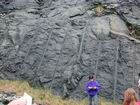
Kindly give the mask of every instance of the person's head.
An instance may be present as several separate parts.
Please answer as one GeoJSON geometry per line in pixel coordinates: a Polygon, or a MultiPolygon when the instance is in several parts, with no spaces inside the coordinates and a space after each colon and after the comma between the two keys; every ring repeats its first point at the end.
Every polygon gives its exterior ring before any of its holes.
{"type": "Polygon", "coordinates": [[[94,80],[94,77],[93,76],[89,76],[89,80],[92,81],[94,80]]]}
{"type": "Polygon", "coordinates": [[[138,102],[138,98],[137,94],[133,88],[129,88],[125,91],[124,96],[124,100],[123,105],[136,105],[136,102],[138,102]]]}

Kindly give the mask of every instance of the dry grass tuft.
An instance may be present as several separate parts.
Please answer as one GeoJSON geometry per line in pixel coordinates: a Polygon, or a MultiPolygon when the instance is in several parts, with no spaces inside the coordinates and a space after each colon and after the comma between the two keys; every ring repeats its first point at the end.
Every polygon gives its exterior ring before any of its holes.
{"type": "Polygon", "coordinates": [[[95,9],[96,13],[102,14],[104,11],[104,9],[102,5],[98,5],[95,9]]]}

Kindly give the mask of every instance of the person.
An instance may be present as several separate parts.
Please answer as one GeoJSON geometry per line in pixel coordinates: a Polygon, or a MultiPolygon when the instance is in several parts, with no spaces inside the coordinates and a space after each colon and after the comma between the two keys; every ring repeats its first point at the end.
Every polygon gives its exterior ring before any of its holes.
{"type": "Polygon", "coordinates": [[[94,100],[94,105],[98,105],[98,104],[97,100],[98,102],[97,94],[99,91],[101,87],[99,83],[95,80],[93,76],[89,76],[89,80],[86,85],[86,89],[88,96],[89,101],[89,105],[92,105],[92,97],[94,100]]]}
{"type": "Polygon", "coordinates": [[[129,88],[125,91],[124,96],[124,98],[123,105],[140,105],[140,102],[139,102],[137,94],[133,88],[129,88]]]}
{"type": "Polygon", "coordinates": [[[32,105],[32,97],[25,92],[24,93],[23,97],[21,97],[10,102],[8,105],[32,105]]]}
{"type": "MultiPolygon", "coordinates": [[[[138,97],[140,101],[140,79],[138,81],[138,97]]],[[[139,72],[139,76],[140,78],[140,73],[139,72]]]]}
{"type": "Polygon", "coordinates": [[[140,78],[138,81],[138,97],[140,100],[140,78]]]}

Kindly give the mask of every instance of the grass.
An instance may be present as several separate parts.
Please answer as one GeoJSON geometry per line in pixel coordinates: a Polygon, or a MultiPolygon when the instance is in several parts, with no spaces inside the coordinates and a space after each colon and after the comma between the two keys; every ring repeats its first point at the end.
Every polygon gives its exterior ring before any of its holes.
{"type": "MultiPolygon", "coordinates": [[[[73,100],[75,99],[64,100],[59,96],[53,95],[49,90],[37,89],[34,88],[29,86],[28,82],[22,82],[15,80],[17,81],[1,80],[0,81],[0,91],[15,92],[17,92],[15,93],[19,96],[23,96],[24,92],[28,93],[31,97],[33,97],[35,103],[39,104],[40,103],[46,105],[88,105],[88,99],[86,98],[82,100],[73,100]]],[[[104,100],[99,100],[99,104],[97,105],[112,105],[112,103],[111,102],[107,102],[104,100]]],[[[116,104],[114,105],[118,105],[120,104],[116,104]]]]}
{"type": "Polygon", "coordinates": [[[102,5],[98,5],[95,9],[96,12],[101,14],[102,12],[103,14],[104,9],[102,5]]]}

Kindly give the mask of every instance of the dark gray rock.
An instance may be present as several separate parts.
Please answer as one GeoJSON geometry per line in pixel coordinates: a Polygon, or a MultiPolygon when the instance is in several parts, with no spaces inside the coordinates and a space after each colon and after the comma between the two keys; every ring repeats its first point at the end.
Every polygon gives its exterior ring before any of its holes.
{"type": "Polygon", "coordinates": [[[102,87],[99,93],[99,97],[105,98],[111,101],[115,99],[119,102],[123,102],[123,92],[129,87],[137,88],[137,83],[140,66],[140,58],[139,60],[140,53],[139,49],[140,45],[139,36],[140,24],[139,11],[138,0],[132,1],[134,0],[23,0],[2,0],[0,3],[0,78],[3,79],[16,80],[18,79],[22,81],[25,80],[29,82],[31,86],[41,88],[50,89],[54,94],[58,94],[64,98],[68,98],[81,99],[87,97],[85,89],[86,82],[88,81],[88,75],[93,74],[96,80],[98,80],[102,87]],[[99,13],[95,10],[100,4],[103,8],[103,12],[99,13]]]}

